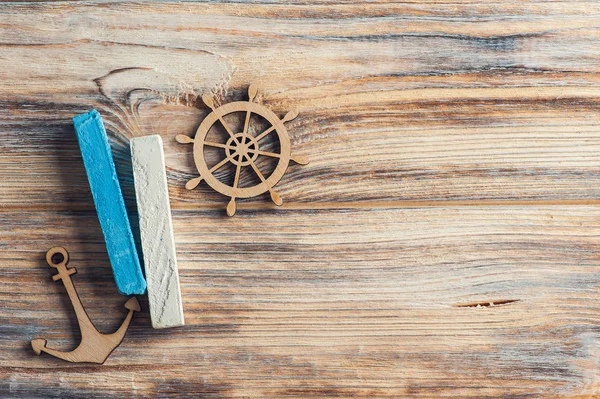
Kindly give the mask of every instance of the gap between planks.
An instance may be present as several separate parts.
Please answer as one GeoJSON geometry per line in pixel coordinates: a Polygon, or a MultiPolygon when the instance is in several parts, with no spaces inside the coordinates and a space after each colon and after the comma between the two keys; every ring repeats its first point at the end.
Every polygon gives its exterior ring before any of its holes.
{"type": "MultiPolygon", "coordinates": [[[[267,210],[271,209],[278,210],[322,210],[329,209],[333,210],[354,209],[381,209],[392,208],[397,209],[459,207],[478,207],[501,206],[509,207],[516,206],[591,206],[600,205],[600,199],[560,200],[441,200],[423,201],[409,200],[387,201],[343,202],[325,202],[285,203],[280,208],[268,203],[257,203],[241,204],[240,211],[246,211],[267,210]]],[[[40,210],[57,211],[93,211],[94,207],[90,204],[0,204],[0,210],[17,210],[36,211],[40,210]]],[[[216,210],[223,210],[223,203],[180,203],[171,205],[172,211],[216,210]]],[[[130,212],[135,210],[127,208],[130,212]]]]}

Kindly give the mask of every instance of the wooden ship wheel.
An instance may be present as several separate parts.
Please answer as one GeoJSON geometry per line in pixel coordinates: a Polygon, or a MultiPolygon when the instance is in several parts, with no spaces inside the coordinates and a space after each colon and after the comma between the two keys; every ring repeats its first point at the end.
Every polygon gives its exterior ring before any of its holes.
{"type": "Polygon", "coordinates": [[[287,130],[283,124],[297,118],[297,111],[289,111],[282,120],[268,108],[254,101],[258,91],[256,85],[250,85],[248,91],[249,101],[238,101],[215,107],[212,98],[206,94],[202,96],[202,100],[212,111],[202,122],[198,128],[194,138],[179,134],[176,139],[179,143],[186,144],[193,143],[193,154],[195,164],[200,176],[189,180],[184,187],[189,190],[196,188],[203,180],[216,191],[231,198],[226,209],[228,215],[233,216],[236,211],[236,199],[254,197],[269,192],[271,199],[276,205],[281,206],[283,202],[280,196],[273,188],[281,179],[285,173],[291,161],[303,165],[309,162],[307,158],[291,155],[291,145],[287,130]],[[228,184],[215,177],[215,172],[227,164],[232,164],[235,168],[232,185],[228,184]],[[209,168],[205,155],[205,148],[215,148],[224,150],[224,157],[214,165],[209,168]],[[258,184],[247,187],[240,187],[240,176],[244,168],[249,168],[258,178],[258,184]],[[221,125],[227,133],[228,137],[225,143],[208,140],[209,131],[217,124],[221,125]],[[250,134],[250,123],[253,114],[262,117],[267,123],[268,127],[258,134],[250,134]],[[235,113],[244,113],[243,129],[236,131],[231,128],[225,117],[235,113]],[[266,157],[276,160],[276,165],[269,174],[264,174],[257,165],[259,157],[266,157]],[[279,152],[267,151],[261,147],[261,140],[274,135],[278,138],[279,146],[279,152]]]}

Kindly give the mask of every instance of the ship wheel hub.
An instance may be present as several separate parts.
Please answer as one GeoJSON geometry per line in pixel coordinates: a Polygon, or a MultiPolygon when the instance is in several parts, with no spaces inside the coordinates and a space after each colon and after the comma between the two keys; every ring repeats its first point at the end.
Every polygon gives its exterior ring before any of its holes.
{"type": "Polygon", "coordinates": [[[226,144],[225,152],[229,161],[235,165],[247,166],[252,162],[256,161],[259,155],[258,151],[259,145],[255,138],[243,133],[238,133],[231,137],[230,137],[226,144]]]}

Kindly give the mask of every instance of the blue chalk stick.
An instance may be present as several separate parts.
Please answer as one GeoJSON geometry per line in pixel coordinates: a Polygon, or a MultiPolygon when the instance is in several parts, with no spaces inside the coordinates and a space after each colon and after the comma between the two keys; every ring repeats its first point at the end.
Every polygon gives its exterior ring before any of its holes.
{"type": "Polygon", "coordinates": [[[101,116],[95,109],[87,113],[75,116],[73,121],[98,216],[105,240],[117,287],[120,293],[127,295],[144,293],[146,289],[146,283],[141,268],[132,232],[114,164],[111,150],[101,116]]]}

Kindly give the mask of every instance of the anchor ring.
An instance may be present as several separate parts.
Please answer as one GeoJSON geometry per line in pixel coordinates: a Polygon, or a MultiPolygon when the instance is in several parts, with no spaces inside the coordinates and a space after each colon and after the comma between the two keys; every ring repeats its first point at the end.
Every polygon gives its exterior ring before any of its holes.
{"type": "Polygon", "coordinates": [[[60,266],[66,266],[69,260],[69,255],[66,249],[62,247],[52,247],[46,254],[46,260],[49,266],[54,268],[58,268],[60,266]]]}

